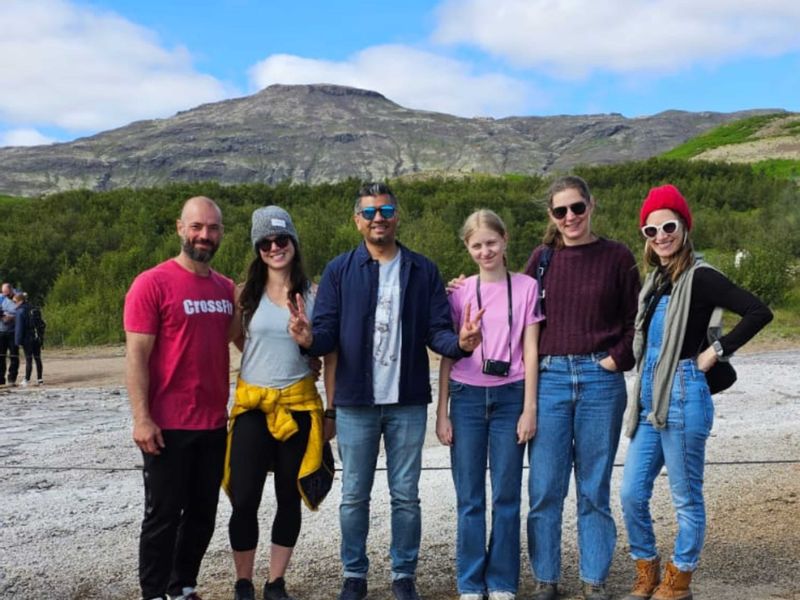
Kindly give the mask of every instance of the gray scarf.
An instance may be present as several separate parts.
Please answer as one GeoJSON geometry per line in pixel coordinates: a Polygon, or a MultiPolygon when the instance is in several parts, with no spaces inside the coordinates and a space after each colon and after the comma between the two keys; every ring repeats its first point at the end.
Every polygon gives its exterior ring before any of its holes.
{"type": "MultiPolygon", "coordinates": [[[[680,275],[673,285],[665,319],[663,339],[654,375],[653,387],[652,412],[647,415],[647,419],[657,430],[666,428],[672,385],[684,339],[689,313],[694,272],[698,268],[714,268],[700,259],[696,259],[695,263],[680,275]]],[[[652,271],[645,279],[639,296],[633,344],[633,350],[636,363],[636,376],[633,392],[628,398],[628,407],[625,432],[628,437],[633,437],[639,422],[642,369],[645,351],[644,344],[644,324],[647,298],[655,291],[656,271],[652,271]]]]}

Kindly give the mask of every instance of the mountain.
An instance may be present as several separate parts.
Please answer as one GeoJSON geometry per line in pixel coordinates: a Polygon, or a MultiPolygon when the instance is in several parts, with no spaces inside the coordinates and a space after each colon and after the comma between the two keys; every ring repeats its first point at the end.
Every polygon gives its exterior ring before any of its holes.
{"type": "Polygon", "coordinates": [[[165,119],[142,121],[72,142],[44,146],[0,148],[0,194],[34,196],[72,189],[110,190],[115,188],[157,186],[172,182],[214,180],[224,184],[259,182],[272,184],[287,180],[312,184],[349,178],[379,179],[424,173],[451,174],[477,172],[493,174],[565,171],[578,164],[607,164],[647,158],[664,152],[715,126],[748,116],[777,111],[759,110],[730,113],[666,111],[650,117],[626,118],[618,114],[575,116],[488,118],[462,118],[445,114],[404,108],[373,91],[323,84],[288,86],[275,84],[254,95],[200,106],[165,119]]]}

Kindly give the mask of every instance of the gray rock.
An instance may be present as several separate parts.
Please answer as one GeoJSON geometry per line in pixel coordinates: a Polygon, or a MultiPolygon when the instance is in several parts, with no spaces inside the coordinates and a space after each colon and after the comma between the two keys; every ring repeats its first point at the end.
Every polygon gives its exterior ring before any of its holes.
{"type": "Polygon", "coordinates": [[[611,164],[655,156],[719,124],[747,116],[777,111],[761,110],[728,113],[667,111],[650,117],[628,118],[618,114],[575,116],[488,118],[461,118],[447,114],[403,108],[376,92],[332,85],[273,85],[251,96],[203,105],[168,118],[135,122],[124,127],[67,143],[33,147],[0,148],[0,194],[34,196],[72,189],[108,190],[117,188],[158,186],[173,182],[216,181],[223,184],[258,183],[275,184],[285,180],[313,184],[349,178],[379,179],[424,173],[453,174],[478,172],[492,174],[516,173],[535,174],[567,170],[578,164],[611,164]]]}

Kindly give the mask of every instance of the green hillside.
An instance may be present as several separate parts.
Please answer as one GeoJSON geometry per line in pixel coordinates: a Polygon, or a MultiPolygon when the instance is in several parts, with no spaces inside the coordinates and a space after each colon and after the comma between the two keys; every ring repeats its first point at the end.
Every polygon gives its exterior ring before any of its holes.
{"type": "Polygon", "coordinates": [[[750,163],[757,172],[771,176],[796,180],[800,179],[800,115],[791,113],[775,113],[747,118],[715,128],[672,149],[661,156],[667,159],[702,159],[721,160],[711,152],[727,146],[728,156],[721,159],[732,162],[750,163]]]}
{"type": "MultiPolygon", "coordinates": [[[[178,253],[175,221],[185,198],[202,193],[218,200],[224,212],[225,238],[213,264],[216,269],[240,281],[252,255],[249,240],[250,216],[255,208],[269,204],[281,204],[293,215],[303,246],[303,254],[310,274],[317,278],[330,258],[356,244],[360,239],[352,222],[352,201],[358,182],[351,180],[339,183],[318,185],[254,185],[224,186],[214,183],[180,184],[160,188],[104,192],[74,191],[36,199],[1,199],[5,232],[0,238],[0,277],[29,292],[34,301],[44,304],[51,343],[73,345],[119,342],[124,338],[121,323],[124,294],[136,273],[178,253]]],[[[642,162],[574,170],[588,180],[599,203],[593,222],[599,234],[625,242],[638,257],[643,245],[638,228],[638,209],[649,188],[668,182],[676,184],[691,202],[696,223],[693,235],[697,249],[772,305],[788,307],[787,314],[799,314],[800,294],[795,293],[794,266],[800,256],[800,188],[789,181],[754,171],[750,166],[694,161],[654,159],[642,162]],[[743,247],[752,255],[739,270],[733,268],[733,254],[743,247]]],[[[400,240],[434,259],[445,278],[475,270],[456,234],[466,216],[478,207],[496,209],[510,228],[509,264],[514,269],[522,269],[532,248],[540,241],[547,222],[544,195],[550,180],[541,177],[515,175],[503,177],[475,176],[455,179],[439,178],[391,182],[400,200],[400,240]]]]}

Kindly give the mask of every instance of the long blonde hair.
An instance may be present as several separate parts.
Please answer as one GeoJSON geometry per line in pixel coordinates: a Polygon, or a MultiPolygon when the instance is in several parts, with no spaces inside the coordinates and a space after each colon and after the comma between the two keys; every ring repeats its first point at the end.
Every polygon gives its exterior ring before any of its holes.
{"type": "MultiPolygon", "coordinates": [[[[592,196],[587,182],[581,177],[574,175],[570,175],[559,178],[551,184],[548,190],[548,196],[547,200],[548,210],[552,208],[553,202],[553,197],[558,193],[570,189],[576,190],[585,201],[587,205],[592,205],[592,196]]],[[[543,244],[559,249],[564,247],[563,238],[555,223],[550,218],[543,238],[543,244]]]]}

